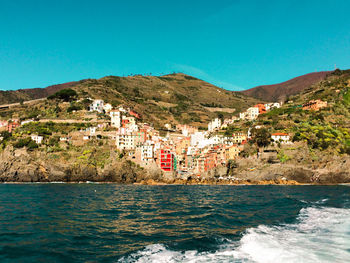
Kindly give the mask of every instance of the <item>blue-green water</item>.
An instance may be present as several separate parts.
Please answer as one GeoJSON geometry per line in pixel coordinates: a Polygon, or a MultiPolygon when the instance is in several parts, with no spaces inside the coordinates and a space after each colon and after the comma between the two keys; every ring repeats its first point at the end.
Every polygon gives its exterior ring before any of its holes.
{"type": "Polygon", "coordinates": [[[346,186],[145,186],[126,186],[110,184],[0,184],[0,262],[350,262],[350,187],[346,186]]]}

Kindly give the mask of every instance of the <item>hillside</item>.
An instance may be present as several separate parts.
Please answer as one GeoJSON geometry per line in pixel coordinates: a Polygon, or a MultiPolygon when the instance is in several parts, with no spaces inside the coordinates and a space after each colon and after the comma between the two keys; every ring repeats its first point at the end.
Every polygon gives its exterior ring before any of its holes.
{"type": "MultiPolygon", "coordinates": [[[[227,91],[194,77],[179,73],[162,76],[144,76],[138,75],[126,77],[109,76],[98,79],[87,79],[79,82],[69,83],[70,87],[78,93],[78,97],[82,99],[86,98],[101,99],[115,106],[122,104],[130,107],[141,114],[143,120],[153,124],[157,127],[162,127],[166,123],[170,123],[174,124],[181,123],[190,124],[200,127],[206,127],[208,121],[218,116],[231,117],[241,111],[255,104],[260,101],[237,92],[227,91]]],[[[63,110],[55,111],[59,105],[54,104],[50,100],[50,106],[47,102],[43,102],[33,109],[27,110],[23,109],[23,115],[17,112],[20,117],[33,116],[31,113],[36,107],[41,118],[65,118],[70,116],[62,116],[67,113],[63,110]]],[[[25,94],[27,97],[36,98],[27,90],[25,94]]],[[[52,89],[46,88],[45,94],[51,93],[52,89]]],[[[59,90],[63,86],[57,85],[59,90]]],[[[40,94],[44,94],[43,90],[40,94]]]]}
{"type": "Polygon", "coordinates": [[[69,82],[61,84],[53,85],[43,88],[24,89],[11,91],[0,91],[0,105],[4,104],[8,104],[37,99],[44,98],[53,94],[60,90],[67,88],[70,88],[79,83],[78,81],[72,81],[74,82],[69,82]]]}
{"type": "Polygon", "coordinates": [[[325,71],[321,72],[317,72],[311,73],[294,78],[284,82],[278,84],[268,85],[264,85],[258,86],[241,92],[248,96],[267,101],[283,101],[290,96],[298,93],[309,87],[314,84],[326,78],[330,71],[325,71]]]}
{"type": "MultiPolygon", "coordinates": [[[[325,79],[311,86],[300,93],[293,96],[281,108],[272,110],[266,114],[262,114],[258,119],[258,124],[268,127],[273,132],[285,132],[289,134],[294,134],[293,141],[298,142],[307,142],[310,149],[315,151],[319,150],[324,151],[323,156],[327,151],[332,155],[340,153],[350,153],[350,70],[336,70],[328,75],[325,79]],[[327,102],[327,106],[317,111],[313,111],[303,110],[302,105],[311,100],[320,100],[327,102]]],[[[320,154],[314,158],[319,158],[320,154]]]]}

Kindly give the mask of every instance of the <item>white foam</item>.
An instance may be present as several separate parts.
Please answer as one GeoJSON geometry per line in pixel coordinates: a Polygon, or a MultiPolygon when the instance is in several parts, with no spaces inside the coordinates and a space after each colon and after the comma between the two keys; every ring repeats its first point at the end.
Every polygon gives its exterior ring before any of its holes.
{"type": "Polygon", "coordinates": [[[143,250],[135,253],[126,258],[122,258],[120,262],[232,262],[257,262],[261,263],[286,262],[350,262],[350,210],[341,208],[320,208],[310,207],[301,210],[298,217],[298,223],[279,226],[268,226],[262,225],[256,228],[248,229],[239,242],[227,242],[217,251],[213,253],[192,251],[174,251],[167,249],[164,245],[158,244],[148,246],[143,250]]]}

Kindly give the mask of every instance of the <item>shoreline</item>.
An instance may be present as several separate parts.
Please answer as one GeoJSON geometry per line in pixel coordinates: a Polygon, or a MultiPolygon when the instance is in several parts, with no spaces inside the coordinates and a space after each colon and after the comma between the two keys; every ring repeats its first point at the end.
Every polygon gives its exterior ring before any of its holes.
{"type": "Polygon", "coordinates": [[[170,183],[151,181],[144,182],[130,183],[125,184],[116,182],[95,182],[89,181],[69,182],[65,182],[61,181],[57,182],[0,182],[0,184],[20,184],[18,185],[26,184],[30,185],[39,184],[110,184],[130,186],[132,185],[139,186],[170,186],[175,185],[198,186],[202,186],[200,185],[209,186],[228,186],[226,185],[235,186],[269,186],[273,185],[280,186],[350,186],[350,183],[328,183],[323,184],[315,183],[299,183],[295,181],[291,181],[285,180],[287,181],[282,183],[276,182],[267,181],[245,182],[247,181],[236,183],[238,182],[232,182],[228,183],[222,182],[210,183],[206,182],[196,182],[184,183],[186,182],[180,183],[181,182],[170,183]]]}

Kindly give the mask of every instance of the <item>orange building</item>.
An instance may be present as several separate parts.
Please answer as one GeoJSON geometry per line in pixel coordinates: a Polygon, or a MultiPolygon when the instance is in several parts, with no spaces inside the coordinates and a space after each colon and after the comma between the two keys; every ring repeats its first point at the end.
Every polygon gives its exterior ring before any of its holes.
{"type": "Polygon", "coordinates": [[[257,107],[259,110],[259,114],[267,113],[266,112],[266,108],[264,104],[258,103],[260,104],[257,104],[253,107],[257,107]]]}

